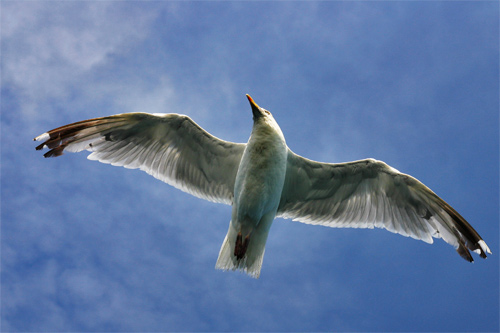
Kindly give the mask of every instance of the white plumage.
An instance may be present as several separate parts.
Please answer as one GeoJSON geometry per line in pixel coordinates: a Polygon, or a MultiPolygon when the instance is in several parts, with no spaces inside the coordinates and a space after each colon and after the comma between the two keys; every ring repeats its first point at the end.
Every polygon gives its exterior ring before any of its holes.
{"type": "Polygon", "coordinates": [[[456,248],[458,253],[468,261],[473,261],[468,249],[472,250],[484,258],[491,251],[479,235],[460,214],[417,179],[402,173],[382,162],[371,159],[335,164],[316,162],[295,154],[287,147],[284,136],[270,112],[260,107],[247,95],[252,108],[254,124],[248,144],[227,142],[214,137],[184,115],[135,113],[121,114],[82,121],[57,128],[39,136],[35,140],[43,142],[36,149],[50,148],[45,157],[61,156],[64,151],[75,152],[90,150],[89,159],[133,169],[138,168],[175,187],[203,199],[233,205],[231,221],[217,260],[216,269],[241,270],[254,277],[259,277],[269,228],[276,216],[311,224],[350,228],[381,228],[430,243],[436,238],[441,238],[456,248]]]}

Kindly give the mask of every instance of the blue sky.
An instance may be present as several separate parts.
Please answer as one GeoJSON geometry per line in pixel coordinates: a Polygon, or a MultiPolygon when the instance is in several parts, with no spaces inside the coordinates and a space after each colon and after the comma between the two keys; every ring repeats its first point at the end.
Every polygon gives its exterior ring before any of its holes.
{"type": "Polygon", "coordinates": [[[15,2],[1,1],[1,203],[1,330],[6,331],[499,331],[499,3],[494,1],[474,2],[243,2],[15,2]],[[230,207],[193,198],[137,170],[129,170],[86,160],[87,153],[68,154],[56,159],[43,159],[31,139],[48,130],[77,120],[135,111],[187,114],[210,133],[228,141],[247,142],[253,120],[245,93],[274,114],[292,151],[317,161],[340,162],[373,157],[421,180],[462,214],[487,242],[494,255],[469,265],[442,239],[431,245],[381,230],[332,229],[276,219],[268,240],[261,277],[257,281],[239,273],[215,271],[214,265],[230,219],[230,207]]]}

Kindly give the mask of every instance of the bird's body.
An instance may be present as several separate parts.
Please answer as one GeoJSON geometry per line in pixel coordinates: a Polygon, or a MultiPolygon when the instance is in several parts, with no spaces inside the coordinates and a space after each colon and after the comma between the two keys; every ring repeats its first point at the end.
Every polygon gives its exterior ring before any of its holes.
{"type": "Polygon", "coordinates": [[[287,148],[285,139],[280,129],[272,118],[264,116],[258,108],[252,104],[254,116],[254,125],[251,135],[243,153],[236,177],[234,192],[234,197],[231,220],[228,233],[220,252],[216,267],[222,269],[240,268],[251,275],[259,275],[268,233],[277,211],[280,201],[285,178],[287,162],[287,148]]]}
{"type": "Polygon", "coordinates": [[[377,227],[432,243],[432,238],[442,238],[457,249],[458,253],[466,260],[473,261],[469,248],[484,258],[491,251],[479,235],[460,214],[419,181],[392,168],[382,162],[371,159],[337,164],[315,162],[294,154],[287,146],[282,132],[270,112],[260,107],[247,95],[252,108],[254,124],[248,144],[233,143],[218,139],[206,132],[188,117],[175,114],[159,114],[131,113],[87,120],[60,127],[43,134],[34,139],[42,142],[36,149],[50,148],[45,157],[59,156],[65,151],[91,150],[89,158],[129,168],[139,168],[175,187],[204,199],[232,205],[231,221],[215,267],[225,270],[241,270],[254,277],[259,277],[269,229],[276,216],[290,218],[306,223],[338,227],[370,228],[377,227]]]}

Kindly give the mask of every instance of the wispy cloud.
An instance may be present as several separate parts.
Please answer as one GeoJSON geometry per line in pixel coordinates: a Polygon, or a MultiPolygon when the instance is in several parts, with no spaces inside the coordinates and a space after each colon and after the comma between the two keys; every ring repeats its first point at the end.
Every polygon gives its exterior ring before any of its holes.
{"type": "MultiPolygon", "coordinates": [[[[80,89],[89,83],[88,78],[93,72],[112,63],[114,55],[120,54],[132,48],[149,33],[150,25],[155,19],[157,12],[137,7],[132,13],[128,4],[114,4],[110,2],[77,3],[57,2],[49,4],[45,2],[7,2],[2,4],[3,13],[2,18],[3,82],[24,101],[19,110],[29,119],[40,120],[40,104],[52,101],[71,101],[74,97],[75,89],[80,89]]],[[[44,110],[43,115],[48,116],[55,114],[49,110],[44,110]]]]}

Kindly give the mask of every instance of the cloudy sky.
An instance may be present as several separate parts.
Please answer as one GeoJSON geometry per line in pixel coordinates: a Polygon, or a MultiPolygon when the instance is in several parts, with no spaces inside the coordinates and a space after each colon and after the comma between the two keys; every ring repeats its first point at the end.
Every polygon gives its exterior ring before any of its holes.
{"type": "Polygon", "coordinates": [[[79,2],[1,1],[1,330],[6,331],[493,331],[499,330],[499,2],[400,2],[147,2],[93,1],[79,2]],[[261,277],[257,281],[239,273],[215,271],[214,265],[230,219],[230,207],[211,203],[187,195],[143,173],[86,160],[87,153],[67,154],[57,159],[43,159],[31,139],[45,131],[77,120],[135,111],[187,114],[210,133],[227,140],[246,143],[252,126],[251,112],[245,93],[274,114],[292,150],[313,160],[340,162],[373,157],[421,180],[462,214],[486,241],[494,254],[471,265],[458,256],[452,247],[439,239],[432,245],[380,230],[332,229],[276,219],[268,240],[261,277]]]}

